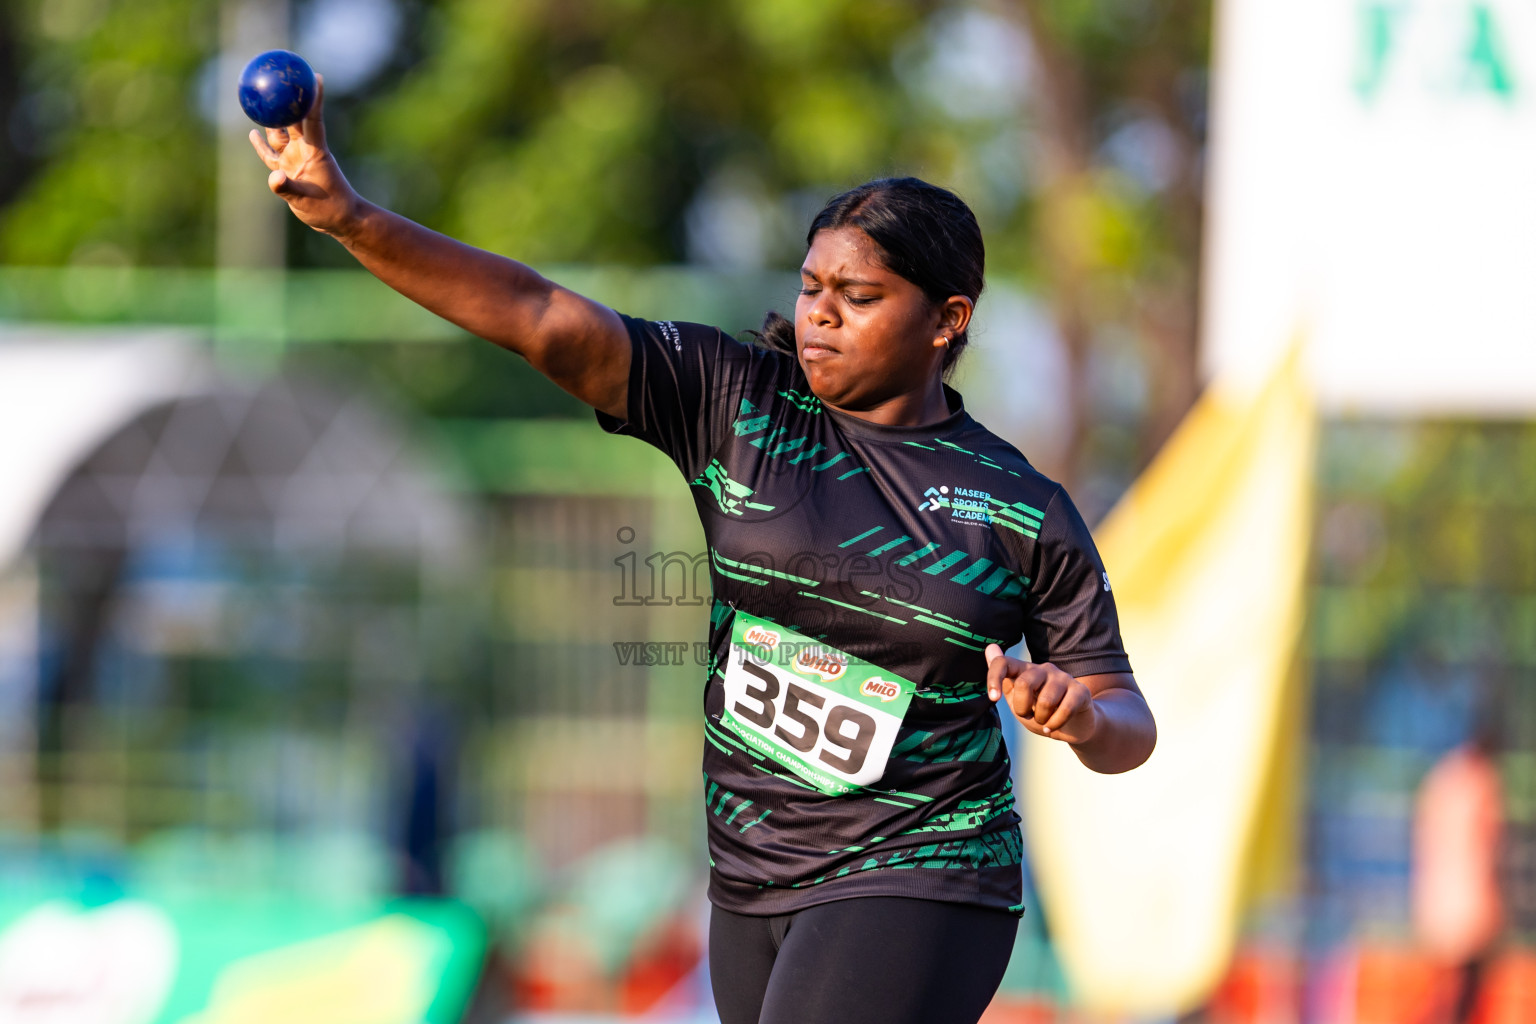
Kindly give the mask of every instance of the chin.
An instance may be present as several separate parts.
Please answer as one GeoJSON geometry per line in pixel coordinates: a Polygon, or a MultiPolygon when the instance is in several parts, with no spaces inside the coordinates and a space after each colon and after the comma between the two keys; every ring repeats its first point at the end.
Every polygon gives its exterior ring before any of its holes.
{"type": "Polygon", "coordinates": [[[810,392],[819,400],[825,404],[836,406],[840,406],[847,393],[846,387],[839,386],[839,382],[834,379],[829,379],[827,374],[818,372],[807,372],[806,377],[810,392]]]}

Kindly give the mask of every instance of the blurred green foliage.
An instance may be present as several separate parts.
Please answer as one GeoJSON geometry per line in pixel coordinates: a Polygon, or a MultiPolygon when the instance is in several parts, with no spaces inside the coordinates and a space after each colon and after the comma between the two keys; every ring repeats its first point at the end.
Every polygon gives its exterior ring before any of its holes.
{"type": "MultiPolygon", "coordinates": [[[[808,188],[812,204],[835,189],[885,170],[909,170],[949,181],[963,172],[966,128],[923,113],[897,75],[897,51],[919,45],[939,4],[898,0],[591,0],[581,3],[441,0],[405,5],[397,51],[365,89],[328,100],[333,144],[360,185],[402,211],[470,241],[535,261],[669,263],[687,256],[683,225],[689,203],[712,176],[739,170],[766,201],[808,188]]],[[[206,0],[27,0],[8,8],[6,36],[17,40],[16,101],[8,113],[18,164],[30,172],[1,201],[0,259],[17,265],[98,262],[205,265],[212,259],[216,132],[208,105],[234,103],[233,89],[217,81],[219,6],[206,0]]],[[[329,263],[328,253],[300,238],[294,263],[329,263]]]]}
{"type": "Polygon", "coordinates": [[[1010,0],[1034,40],[1041,66],[1040,118],[1055,122],[1048,130],[1054,145],[1093,180],[1081,207],[1065,214],[1081,221],[1073,233],[1085,265],[1102,270],[1137,273],[1155,272],[1161,262],[1188,263],[1189,226],[1179,223],[1188,203],[1199,205],[1207,110],[1207,74],[1210,57],[1212,3],[1208,0],[1010,0]]]}
{"type": "MultiPolygon", "coordinates": [[[[781,210],[769,263],[794,260],[805,215],[832,191],[880,173],[913,172],[959,187],[982,213],[1000,268],[1018,271],[1028,260],[1031,122],[1019,83],[1002,82],[1009,104],[965,92],[975,74],[999,76],[995,51],[974,49],[989,20],[1004,34],[1017,11],[933,0],[531,0],[415,0],[395,4],[401,21],[393,52],[365,86],[327,100],[333,143],[358,185],[401,211],[470,241],[535,261],[656,263],[685,259],[688,208],[714,182],[781,210]]],[[[221,5],[209,0],[20,0],[0,11],[0,52],[12,52],[0,91],[7,117],[8,175],[0,178],[0,260],[14,264],[93,262],[206,265],[213,259],[216,106],[235,103],[216,67],[221,5]]],[[[1092,84],[1080,129],[1092,147],[1150,108],[1135,97],[1147,80],[1147,44],[1180,69],[1203,67],[1206,25],[1163,4],[1078,0],[1043,7],[1057,44],[1076,55],[1092,84]]],[[[1124,272],[1159,235],[1155,210],[1131,200],[1150,191],[1124,174],[1108,174],[1100,190],[1072,214],[1096,259],[1124,272]]],[[[296,265],[328,264],[336,254],[296,233],[296,265]]],[[[296,17],[325,0],[294,4],[296,17]]]]}
{"type": "MultiPolygon", "coordinates": [[[[1173,427],[1199,390],[1195,358],[1211,0],[292,0],[11,0],[0,17],[0,265],[211,267],[216,257],[219,126],[236,102],[217,51],[236,3],[287,4],[301,50],[305,23],[329,7],[346,15],[341,46],[364,49],[366,8],[394,24],[372,72],[346,83],[335,60],[326,113],[331,142],[352,182],[368,197],[457,237],[541,266],[695,264],[744,273],[795,267],[810,217],[833,192],[880,174],[915,174],[959,190],[982,220],[991,273],[1035,286],[1047,299],[1066,357],[1070,413],[1060,454],[1044,467],[1070,480],[1076,467],[1112,463],[1132,473],[1173,427]],[[1128,383],[1102,384],[1126,364],[1135,367],[1128,383]]],[[[297,268],[354,267],[341,247],[287,219],[287,265],[297,268]]],[[[253,183],[264,170],[249,157],[253,183]]]]}
{"type": "Polygon", "coordinates": [[[1064,462],[1069,469],[1106,461],[1101,404],[1091,399],[1086,366],[1118,337],[1131,340],[1144,373],[1137,464],[1150,459],[1196,399],[1200,384],[1196,362],[1200,248],[1203,235],[1207,88],[1212,0],[1007,0],[1032,41],[1037,63],[1032,108],[1039,129],[1032,152],[1036,172],[1030,260],[1051,298],[1057,329],[1071,365],[1072,406],[1064,462]]]}
{"type": "Polygon", "coordinates": [[[207,263],[211,250],[214,171],[212,130],[192,110],[199,69],[217,48],[218,7],[196,0],[22,0],[4,6],[5,36],[14,40],[18,59],[6,73],[17,100],[5,113],[13,165],[31,172],[25,179],[4,182],[16,191],[0,213],[0,260],[20,264],[114,261],[157,263],[207,263]]]}

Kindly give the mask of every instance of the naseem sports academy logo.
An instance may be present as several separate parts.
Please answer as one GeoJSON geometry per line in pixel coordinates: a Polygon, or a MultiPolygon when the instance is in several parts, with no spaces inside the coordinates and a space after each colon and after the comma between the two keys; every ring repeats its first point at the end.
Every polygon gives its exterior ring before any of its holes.
{"type": "Polygon", "coordinates": [[[992,522],[992,498],[991,493],[970,488],[956,487],[952,489],[946,485],[926,488],[918,507],[918,511],[935,511],[946,508],[951,511],[951,519],[990,526],[992,522]]]}

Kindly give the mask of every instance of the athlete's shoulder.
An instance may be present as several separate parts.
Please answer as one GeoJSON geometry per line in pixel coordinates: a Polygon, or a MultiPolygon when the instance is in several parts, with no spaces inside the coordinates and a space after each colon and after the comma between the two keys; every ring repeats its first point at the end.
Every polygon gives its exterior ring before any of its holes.
{"type": "Polygon", "coordinates": [[[619,313],[620,317],[630,332],[649,339],[662,341],[675,351],[682,351],[692,346],[713,345],[739,353],[757,353],[774,359],[783,354],[752,341],[748,332],[745,337],[735,335],[716,325],[673,319],[650,319],[619,313]]]}
{"type": "Polygon", "coordinates": [[[620,313],[620,317],[631,334],[647,340],[660,342],[678,354],[693,346],[708,345],[736,348],[744,347],[742,343],[717,326],[680,320],[666,319],[653,320],[620,313]]]}
{"type": "Polygon", "coordinates": [[[988,455],[1006,477],[995,496],[996,503],[1016,510],[1035,531],[1035,537],[1042,545],[1055,546],[1066,543],[1070,546],[1092,545],[1089,529],[1071,496],[1062,484],[1036,469],[1015,446],[978,424],[979,434],[974,440],[977,451],[988,455]]]}
{"type": "Polygon", "coordinates": [[[789,382],[799,371],[798,361],[793,354],[780,351],[757,342],[744,332],[744,336],[733,335],[719,326],[680,320],[651,320],[620,314],[631,336],[637,343],[654,349],[669,359],[678,360],[690,357],[702,357],[707,363],[732,363],[751,368],[754,375],[789,382]]]}
{"type": "Polygon", "coordinates": [[[792,354],[779,351],[743,337],[734,336],[718,326],[679,320],[648,320],[620,314],[631,337],[635,358],[634,369],[643,379],[660,378],[687,383],[688,387],[706,392],[747,398],[756,407],[778,392],[804,386],[798,361],[792,354]]]}
{"type": "Polygon", "coordinates": [[[1060,484],[1037,469],[1019,449],[967,414],[964,420],[953,436],[951,444],[959,450],[973,456],[974,461],[996,484],[998,492],[1013,494],[1016,500],[1029,501],[1043,509],[1058,492],[1065,493],[1060,484]]]}

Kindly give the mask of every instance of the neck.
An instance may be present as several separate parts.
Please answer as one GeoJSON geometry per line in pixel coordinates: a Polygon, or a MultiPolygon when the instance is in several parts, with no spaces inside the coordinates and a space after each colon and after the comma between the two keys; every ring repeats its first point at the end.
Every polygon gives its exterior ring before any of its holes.
{"type": "Polygon", "coordinates": [[[832,405],[836,410],[850,416],[883,426],[911,427],[935,423],[948,417],[951,412],[940,379],[933,377],[929,386],[922,391],[894,396],[868,407],[856,409],[832,405]]]}

